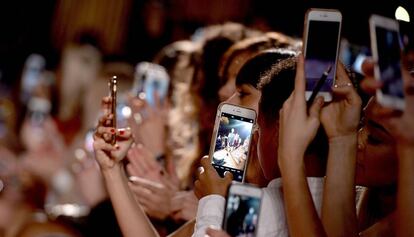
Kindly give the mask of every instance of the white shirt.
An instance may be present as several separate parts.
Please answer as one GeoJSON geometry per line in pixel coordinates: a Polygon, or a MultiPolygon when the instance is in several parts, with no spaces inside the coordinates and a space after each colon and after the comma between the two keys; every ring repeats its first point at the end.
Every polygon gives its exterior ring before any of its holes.
{"type": "MultiPolygon", "coordinates": [[[[284,207],[282,180],[280,177],[271,181],[266,188],[262,188],[263,192],[262,206],[260,213],[258,227],[256,236],[261,237],[285,237],[289,236],[287,222],[284,207]]],[[[211,226],[221,228],[223,220],[226,199],[219,195],[209,195],[199,200],[195,227],[193,237],[204,237],[206,229],[211,226]]],[[[324,182],[324,178],[318,178],[308,177],[307,180],[311,195],[318,214],[320,217],[324,182]]]]}

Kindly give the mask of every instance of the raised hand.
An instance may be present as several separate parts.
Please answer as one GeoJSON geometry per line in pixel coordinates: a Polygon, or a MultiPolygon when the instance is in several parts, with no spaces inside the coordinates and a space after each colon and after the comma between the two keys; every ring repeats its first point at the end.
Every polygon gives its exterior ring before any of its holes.
{"type": "Polygon", "coordinates": [[[121,162],[125,157],[133,141],[132,136],[130,129],[118,129],[108,126],[111,124],[113,116],[110,112],[111,97],[104,97],[102,100],[102,105],[103,115],[100,120],[95,132],[94,137],[94,142],[93,146],[95,151],[95,156],[100,166],[103,171],[110,169],[121,162]],[[115,145],[111,145],[111,140],[113,135],[116,135],[116,141],[115,145]]]}
{"type": "Polygon", "coordinates": [[[213,194],[222,195],[220,196],[226,197],[228,188],[231,183],[233,179],[233,175],[229,172],[226,172],[224,178],[221,178],[214,168],[211,164],[211,160],[208,156],[204,156],[201,160],[202,167],[199,168],[198,180],[195,181],[195,189],[194,191],[196,196],[200,199],[205,196],[213,194]]]}
{"type": "Polygon", "coordinates": [[[333,95],[333,101],[322,108],[321,117],[321,122],[329,139],[337,137],[342,137],[356,134],[357,129],[360,119],[360,114],[362,102],[346,72],[342,64],[338,64],[337,76],[336,83],[332,89],[333,95]]]}

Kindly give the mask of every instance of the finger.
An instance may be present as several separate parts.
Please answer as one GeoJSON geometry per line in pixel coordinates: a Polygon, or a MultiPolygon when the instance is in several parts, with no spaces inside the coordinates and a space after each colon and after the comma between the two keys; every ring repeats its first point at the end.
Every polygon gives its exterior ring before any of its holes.
{"type": "Polygon", "coordinates": [[[194,193],[197,198],[200,199],[202,198],[202,192],[201,194],[202,186],[200,180],[196,180],[194,183],[194,193]]]}
{"type": "Polygon", "coordinates": [[[138,185],[149,190],[154,193],[159,194],[163,193],[165,186],[157,182],[156,182],[146,179],[140,177],[132,176],[129,179],[130,181],[136,185],[138,185]]]}
{"type": "Polygon", "coordinates": [[[131,163],[129,163],[126,167],[127,172],[129,176],[134,176],[143,177],[143,173],[141,169],[138,169],[140,168],[135,166],[131,163]]]}
{"type": "Polygon", "coordinates": [[[367,77],[363,79],[360,84],[361,88],[364,92],[368,94],[373,95],[375,94],[376,90],[381,88],[383,84],[382,83],[382,82],[377,80],[373,77],[367,77]]]}
{"type": "Polygon", "coordinates": [[[335,83],[339,85],[343,84],[352,83],[352,82],[349,77],[348,74],[345,69],[342,63],[338,63],[338,67],[336,81],[335,83]]]}
{"type": "Polygon", "coordinates": [[[319,120],[320,116],[320,113],[324,103],[324,101],[323,97],[320,96],[316,98],[314,102],[311,106],[309,110],[309,116],[311,119],[315,119],[319,120]]]}
{"type": "Polygon", "coordinates": [[[218,228],[210,226],[210,227],[206,229],[206,234],[211,237],[230,237],[227,233],[223,231],[218,228]]]}
{"type": "Polygon", "coordinates": [[[107,97],[103,97],[101,101],[101,108],[104,114],[105,115],[110,113],[111,109],[112,98],[109,96],[105,96],[107,97]]]}
{"type": "Polygon", "coordinates": [[[96,151],[100,150],[110,152],[116,150],[116,147],[110,144],[105,142],[103,139],[98,139],[93,142],[93,145],[95,151],[96,151]]]}
{"type": "Polygon", "coordinates": [[[209,157],[210,156],[204,156],[201,160],[200,162],[203,168],[204,168],[204,172],[209,172],[214,171],[214,169],[212,165],[211,166],[211,161],[209,157]]]}
{"type": "Polygon", "coordinates": [[[130,128],[121,128],[123,129],[118,129],[116,134],[117,138],[117,139],[122,140],[127,140],[131,138],[132,138],[132,133],[130,128]]]}
{"type": "Polygon", "coordinates": [[[362,71],[364,75],[369,76],[373,76],[374,74],[374,70],[375,62],[370,58],[366,58],[363,62],[361,66],[362,71]]]}
{"type": "MultiPolygon", "coordinates": [[[[109,135],[109,137],[112,137],[113,134],[115,134],[115,128],[111,127],[107,127],[99,126],[96,130],[95,135],[94,133],[95,138],[103,138],[105,134],[109,135]]],[[[107,140],[106,138],[105,140],[107,140]]]]}
{"type": "Polygon", "coordinates": [[[224,173],[224,179],[226,184],[230,184],[233,180],[233,174],[231,172],[227,171],[224,173]]]}
{"type": "Polygon", "coordinates": [[[306,85],[304,67],[304,59],[302,54],[298,56],[297,63],[295,80],[294,97],[300,100],[301,101],[303,100],[304,102],[305,95],[305,91],[306,85]]]}

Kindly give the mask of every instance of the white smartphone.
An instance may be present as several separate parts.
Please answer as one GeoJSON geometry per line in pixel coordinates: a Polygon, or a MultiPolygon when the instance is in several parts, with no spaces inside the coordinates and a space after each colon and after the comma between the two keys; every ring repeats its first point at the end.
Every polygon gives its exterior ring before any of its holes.
{"type": "Polygon", "coordinates": [[[377,15],[372,15],[369,20],[372,55],[375,62],[377,62],[374,68],[374,74],[375,78],[383,83],[383,87],[377,90],[376,95],[377,100],[381,105],[398,109],[403,110],[405,105],[404,99],[403,82],[401,68],[401,51],[399,27],[399,23],[395,20],[377,15]]]}
{"type": "Polygon", "coordinates": [[[325,72],[329,72],[325,82],[321,85],[318,96],[323,96],[325,101],[332,101],[332,96],[331,89],[334,83],[336,72],[340,39],[341,32],[342,14],[338,10],[330,9],[315,9],[313,8],[308,10],[305,16],[304,33],[303,39],[304,43],[303,51],[305,59],[306,94],[306,100],[310,98],[313,91],[324,73],[325,72]]]}
{"type": "Polygon", "coordinates": [[[223,178],[225,171],[232,172],[235,181],[244,182],[245,171],[249,154],[251,136],[256,120],[256,114],[255,110],[239,106],[226,103],[221,103],[218,108],[210,149],[210,154],[212,165],[223,178]]]}
{"type": "Polygon", "coordinates": [[[146,100],[151,106],[155,106],[155,100],[154,96],[156,92],[161,102],[167,97],[170,80],[169,76],[166,70],[163,66],[154,63],[146,62],[140,62],[136,67],[134,83],[133,88],[133,94],[138,95],[136,96],[145,95],[146,100]]]}
{"type": "Polygon", "coordinates": [[[259,220],[260,211],[261,207],[261,203],[263,192],[260,188],[250,185],[238,183],[233,183],[229,189],[225,210],[224,218],[222,228],[224,230],[231,236],[256,236],[259,220]]]}

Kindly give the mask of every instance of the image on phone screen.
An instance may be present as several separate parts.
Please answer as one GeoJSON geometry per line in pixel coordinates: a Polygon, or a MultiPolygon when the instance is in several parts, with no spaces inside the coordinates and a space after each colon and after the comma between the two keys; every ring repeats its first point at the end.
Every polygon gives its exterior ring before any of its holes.
{"type": "Polygon", "coordinates": [[[219,126],[214,146],[214,151],[212,160],[212,164],[216,169],[220,175],[223,175],[225,171],[233,172],[234,180],[238,181],[242,181],[246,164],[250,144],[251,134],[253,128],[254,120],[226,113],[221,113],[219,126]]]}
{"type": "Polygon", "coordinates": [[[340,28],[340,22],[310,20],[308,23],[308,30],[306,52],[305,68],[306,82],[306,91],[313,91],[323,73],[330,67],[333,67],[319,92],[331,92],[331,88],[333,85],[336,68],[336,64],[339,32],[340,28]]]}
{"type": "Polygon", "coordinates": [[[230,194],[227,201],[226,212],[224,224],[224,228],[230,236],[254,236],[255,232],[257,228],[260,209],[261,199],[257,197],[246,196],[235,194],[230,194]]]}
{"type": "Polygon", "coordinates": [[[400,56],[400,44],[399,33],[395,31],[378,26],[376,26],[375,32],[377,41],[378,63],[380,74],[380,79],[383,83],[383,86],[381,90],[383,94],[391,96],[391,97],[404,98],[403,83],[401,71],[400,56]]]}

